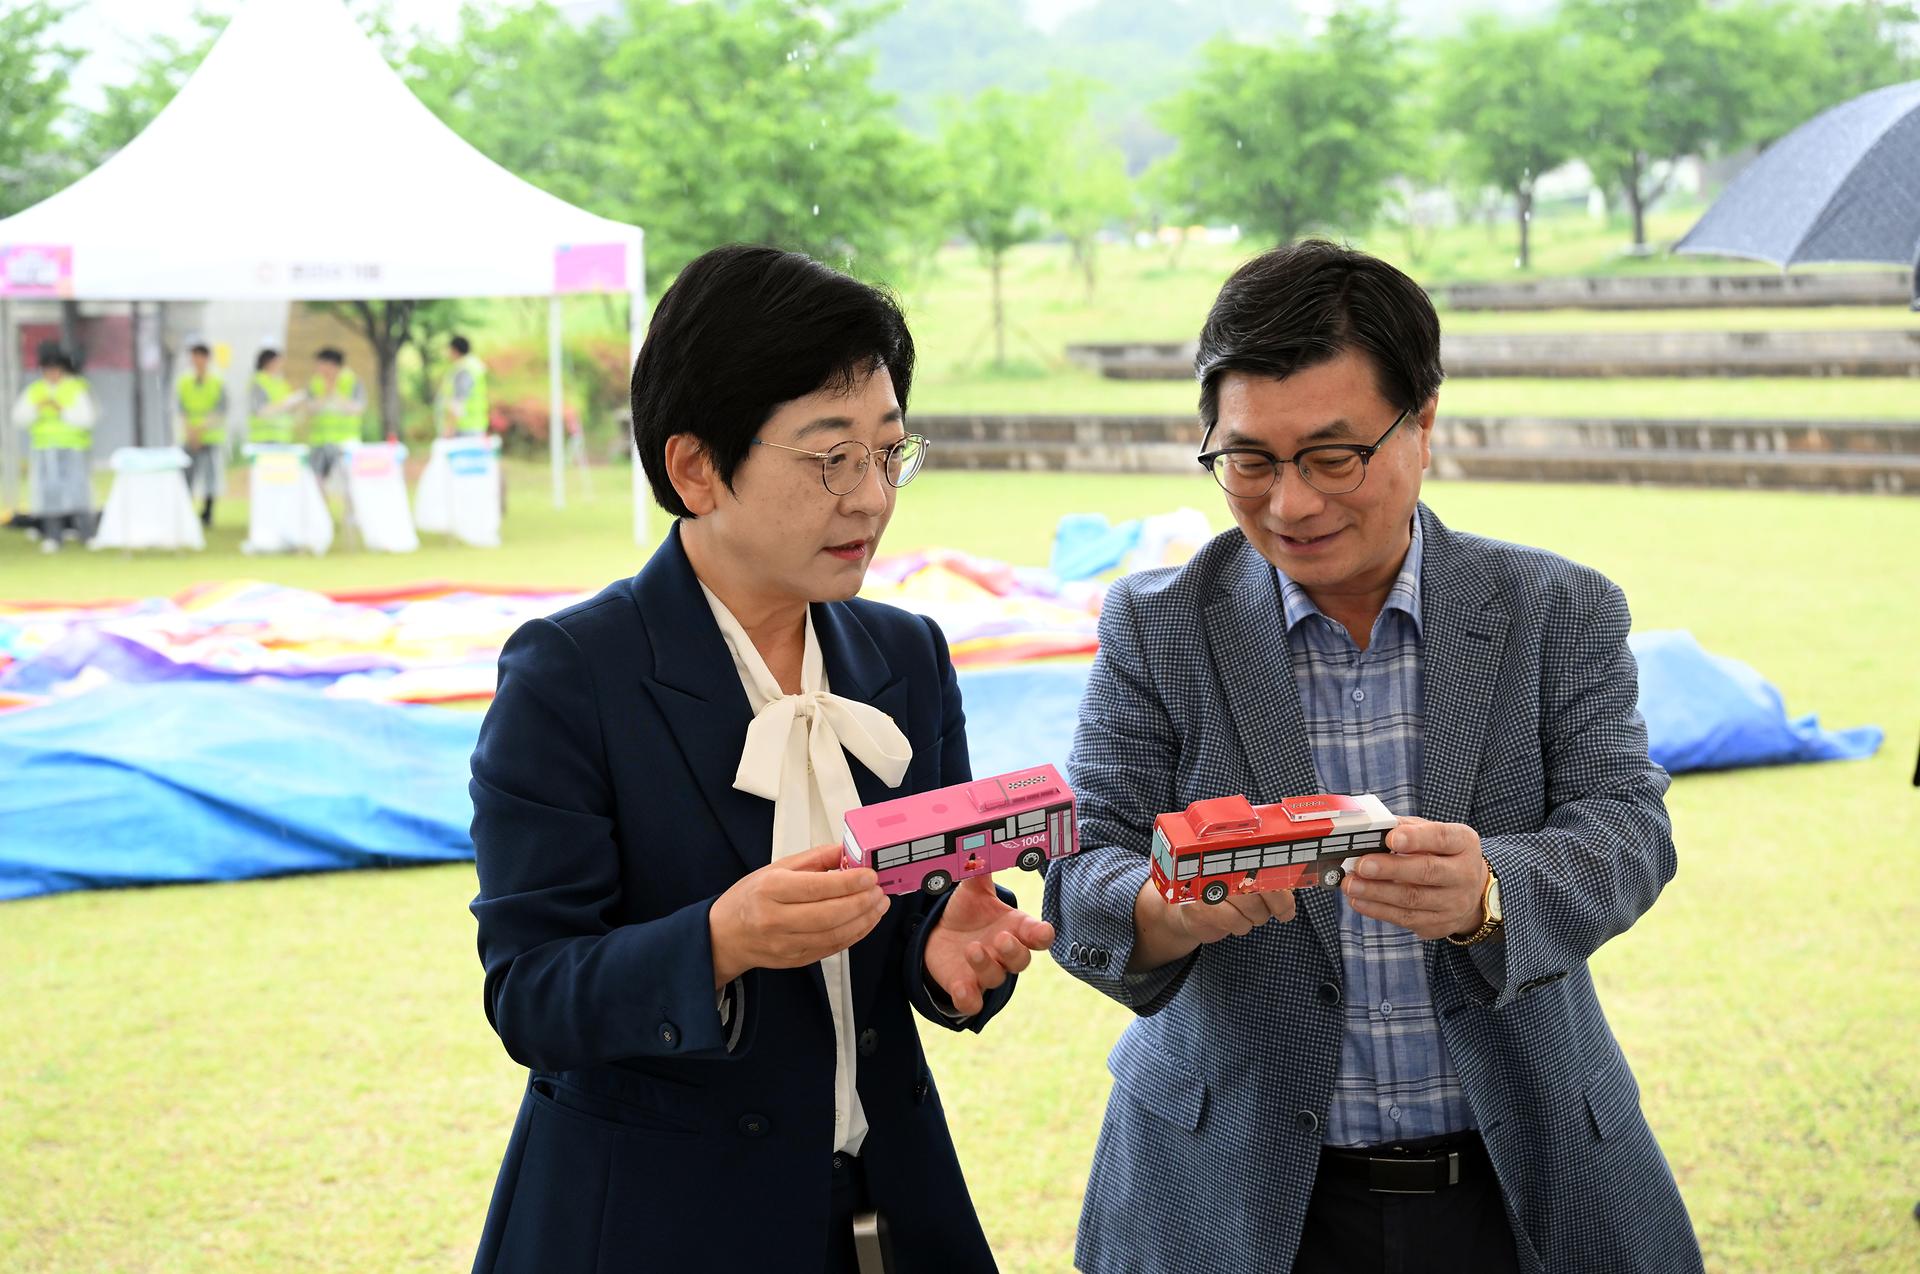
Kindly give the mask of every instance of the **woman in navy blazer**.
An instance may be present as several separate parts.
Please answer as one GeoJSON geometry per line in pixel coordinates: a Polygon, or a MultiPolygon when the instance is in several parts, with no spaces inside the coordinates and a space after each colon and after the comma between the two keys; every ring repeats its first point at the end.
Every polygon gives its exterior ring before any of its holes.
{"type": "Polygon", "coordinates": [[[921,447],[904,429],[914,349],[900,312],[885,295],[794,254],[732,246],[694,261],[661,299],[633,375],[634,437],[657,499],[680,519],[643,570],[585,602],[520,628],[501,653],[498,691],[472,758],[478,930],[488,1016],[509,1053],[531,1070],[474,1266],[479,1271],[869,1271],[872,1251],[856,1254],[853,1218],[882,1217],[897,1271],[989,1271],[995,1268],[963,1180],[909,1007],[943,1028],[977,1030],[1009,999],[1016,973],[1054,934],[979,878],[938,897],[881,895],[871,871],[838,871],[839,801],[865,803],[969,780],[963,710],[944,639],[931,620],[853,598],[921,447]],[[752,728],[767,746],[744,760],[752,728]]]}

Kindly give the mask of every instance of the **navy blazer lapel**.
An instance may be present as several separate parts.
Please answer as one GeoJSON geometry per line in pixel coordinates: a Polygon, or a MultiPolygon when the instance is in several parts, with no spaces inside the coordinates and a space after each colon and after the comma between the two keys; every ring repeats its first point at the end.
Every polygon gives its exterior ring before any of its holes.
{"type": "MultiPolygon", "coordinates": [[[[1206,631],[1215,667],[1256,790],[1243,793],[1259,805],[1320,790],[1292,666],[1278,578],[1273,568],[1250,544],[1244,544],[1220,579],[1220,596],[1206,608],[1206,631]]],[[[1310,887],[1295,894],[1314,933],[1336,965],[1339,959],[1337,906],[1329,893],[1310,887]]]]}
{"type": "Polygon", "coordinates": [[[648,688],[669,724],[673,743],[680,749],[708,805],[725,832],[731,847],[747,872],[768,864],[771,854],[772,802],[735,790],[733,784],[752,711],[732,659],[682,545],[678,523],[633,582],[634,599],[649,638],[654,664],[648,688]]]}
{"type": "MultiPolygon", "coordinates": [[[[909,731],[907,682],[893,670],[881,649],[849,605],[817,602],[811,609],[829,691],[837,696],[870,704],[888,715],[905,735],[909,731]]],[[[904,907],[915,903],[914,895],[896,899],[872,934],[848,954],[855,1021],[864,1020],[892,947],[892,933],[904,907]]],[[[872,804],[915,791],[914,775],[927,773],[917,752],[932,741],[908,737],[917,754],[899,788],[889,788],[850,752],[846,760],[863,804],[872,804]]]]}
{"type": "Polygon", "coordinates": [[[1422,623],[1422,738],[1420,792],[1420,816],[1434,821],[1465,822],[1469,815],[1483,752],[1488,720],[1505,651],[1510,616],[1497,605],[1492,581],[1461,553],[1460,541],[1422,504],[1423,557],[1421,591],[1422,623]]]}

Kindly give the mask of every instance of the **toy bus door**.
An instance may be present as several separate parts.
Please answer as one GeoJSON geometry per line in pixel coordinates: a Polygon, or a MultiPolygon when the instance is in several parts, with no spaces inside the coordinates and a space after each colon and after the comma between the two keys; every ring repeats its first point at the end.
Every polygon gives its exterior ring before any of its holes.
{"type": "Polygon", "coordinates": [[[1049,818],[1048,855],[1051,858],[1057,858],[1068,854],[1073,844],[1073,807],[1071,805],[1051,811],[1049,818]]]}

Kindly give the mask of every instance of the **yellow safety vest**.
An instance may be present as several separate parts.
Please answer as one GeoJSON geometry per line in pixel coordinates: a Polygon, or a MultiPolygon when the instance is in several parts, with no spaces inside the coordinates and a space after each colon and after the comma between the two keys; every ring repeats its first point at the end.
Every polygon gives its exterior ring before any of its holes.
{"type": "MultiPolygon", "coordinates": [[[[337,444],[361,441],[363,416],[357,412],[333,412],[322,410],[314,413],[309,420],[308,442],[313,445],[337,444]]],[[[309,398],[316,403],[331,397],[350,401],[358,383],[356,375],[350,369],[342,368],[330,393],[322,377],[316,374],[309,384],[309,398]]]]}
{"type": "Polygon", "coordinates": [[[226,438],[224,420],[216,419],[213,414],[218,408],[224,392],[224,381],[218,376],[210,373],[204,381],[191,376],[183,377],[177,382],[177,399],[181,415],[189,426],[201,428],[201,440],[203,444],[223,443],[226,438]]]}
{"type": "Polygon", "coordinates": [[[37,415],[30,431],[31,444],[34,450],[62,449],[91,450],[91,426],[74,425],[65,420],[65,413],[79,403],[88,393],[88,385],[82,377],[68,375],[56,383],[41,379],[29,385],[26,391],[29,401],[36,407],[37,415]]]}
{"type": "MultiPolygon", "coordinates": [[[[443,420],[446,405],[452,403],[454,378],[462,370],[469,372],[472,378],[472,390],[465,402],[460,418],[456,424],[456,433],[463,435],[477,435],[487,433],[489,425],[489,410],[486,366],[477,356],[469,354],[454,363],[443,380],[439,400],[443,420]]],[[[441,422],[436,420],[436,431],[441,422]]]]}
{"type": "MultiPolygon", "coordinates": [[[[249,420],[248,441],[254,443],[291,443],[293,439],[293,421],[290,414],[282,413],[273,415],[254,415],[249,420]]],[[[265,372],[257,372],[252,383],[263,391],[270,405],[277,405],[291,395],[292,387],[283,377],[265,372]]]]}

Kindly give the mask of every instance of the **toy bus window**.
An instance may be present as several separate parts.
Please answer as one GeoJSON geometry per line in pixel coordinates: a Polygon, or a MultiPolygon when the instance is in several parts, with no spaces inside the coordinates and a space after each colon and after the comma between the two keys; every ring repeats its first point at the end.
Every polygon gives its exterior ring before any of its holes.
{"type": "Polygon", "coordinates": [[[1047,814],[1042,810],[1022,812],[1017,819],[1019,828],[1022,833],[1040,830],[1044,825],[1047,814]]]}
{"type": "Polygon", "coordinates": [[[1326,852],[1331,852],[1335,850],[1344,848],[1351,843],[1351,837],[1346,835],[1331,835],[1321,839],[1319,843],[1325,847],[1326,852]]]}
{"type": "Polygon", "coordinates": [[[1235,855],[1234,870],[1246,870],[1257,869],[1260,865],[1264,850],[1258,847],[1241,850],[1235,855]]]}
{"type": "Polygon", "coordinates": [[[909,860],[909,847],[905,845],[890,846],[875,852],[874,861],[876,868],[888,868],[902,864],[909,860]]]}
{"type": "Polygon", "coordinates": [[[931,836],[917,839],[911,843],[911,858],[915,861],[945,853],[947,847],[945,838],[941,836],[931,836]]]}
{"type": "Polygon", "coordinates": [[[1314,861],[1320,854],[1321,848],[1319,843],[1310,843],[1293,851],[1292,858],[1292,863],[1308,863],[1314,861]]]}
{"type": "Polygon", "coordinates": [[[1207,855],[1202,861],[1202,870],[1209,875],[1217,874],[1231,870],[1232,855],[1228,853],[1207,855]]]}
{"type": "Polygon", "coordinates": [[[1383,843],[1384,833],[1376,832],[1353,837],[1352,848],[1356,851],[1362,851],[1378,849],[1383,843]]]}
{"type": "Polygon", "coordinates": [[[1269,848],[1264,852],[1261,865],[1265,867],[1272,867],[1287,864],[1290,860],[1289,847],[1283,844],[1269,848]]]}
{"type": "Polygon", "coordinates": [[[978,832],[961,837],[958,848],[962,851],[976,851],[985,847],[988,839],[987,832],[978,832]]]}
{"type": "Polygon", "coordinates": [[[1003,842],[1008,838],[1006,830],[1002,827],[997,827],[993,829],[992,836],[994,843],[998,844],[1003,842]]]}
{"type": "Polygon", "coordinates": [[[1189,880],[1197,877],[1199,865],[1197,861],[1190,858],[1179,862],[1176,875],[1178,879],[1189,880]]]}

